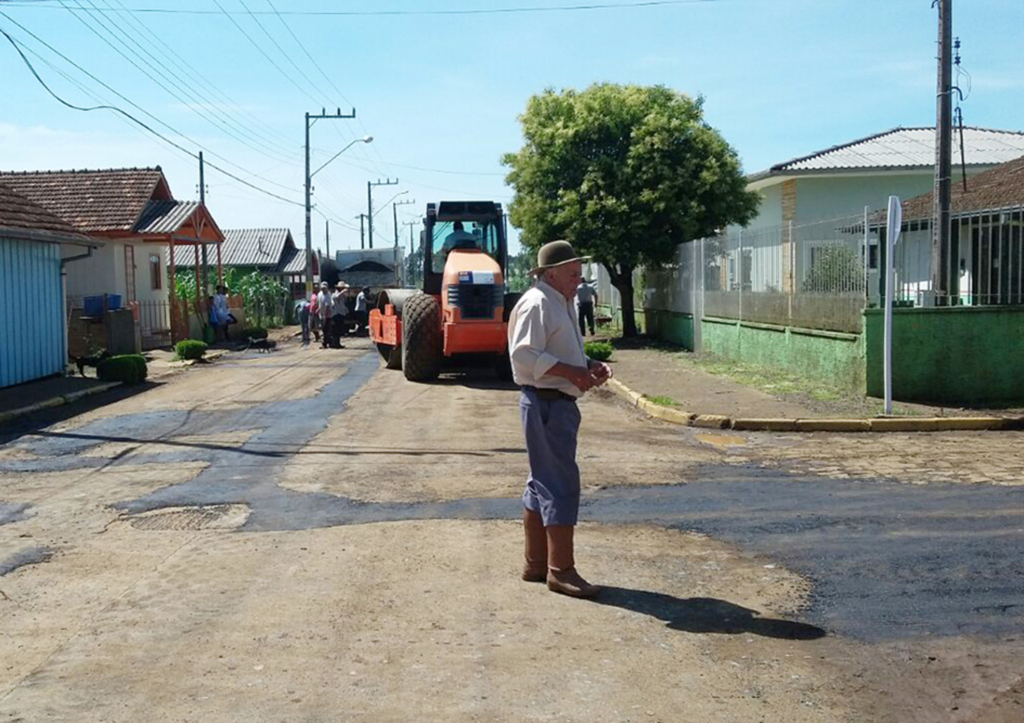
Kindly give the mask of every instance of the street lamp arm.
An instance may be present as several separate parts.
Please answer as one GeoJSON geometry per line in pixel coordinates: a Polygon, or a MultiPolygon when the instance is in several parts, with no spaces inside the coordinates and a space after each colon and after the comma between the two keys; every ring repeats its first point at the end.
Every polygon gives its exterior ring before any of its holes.
{"type": "Polygon", "coordinates": [[[381,210],[391,203],[395,199],[399,196],[409,193],[410,191],[406,190],[400,192],[396,194],[384,204],[379,208],[375,211],[373,215],[375,216],[380,213],[381,210]]]}
{"type": "Polygon", "coordinates": [[[367,136],[360,139],[356,139],[352,141],[339,151],[327,161],[310,174],[310,179],[330,163],[344,153],[344,152],[357,143],[370,143],[374,140],[372,136],[367,136]]]}

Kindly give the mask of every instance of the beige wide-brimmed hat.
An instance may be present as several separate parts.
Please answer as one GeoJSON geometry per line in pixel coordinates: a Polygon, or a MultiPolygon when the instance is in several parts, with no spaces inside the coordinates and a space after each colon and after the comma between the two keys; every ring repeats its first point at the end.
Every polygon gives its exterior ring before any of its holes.
{"type": "Polygon", "coordinates": [[[349,288],[348,284],[343,281],[339,281],[336,285],[335,289],[343,290],[349,288]]]}
{"type": "Polygon", "coordinates": [[[582,261],[590,258],[577,255],[570,243],[564,240],[556,240],[546,244],[539,249],[537,256],[537,266],[530,270],[529,274],[534,275],[545,269],[551,268],[575,261],[582,261]]]}

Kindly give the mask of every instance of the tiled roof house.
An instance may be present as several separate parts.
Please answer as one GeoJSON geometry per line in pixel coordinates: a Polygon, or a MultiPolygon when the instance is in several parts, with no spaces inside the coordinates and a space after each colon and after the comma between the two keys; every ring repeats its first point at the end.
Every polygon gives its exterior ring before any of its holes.
{"type": "Polygon", "coordinates": [[[74,299],[90,295],[113,294],[120,296],[123,302],[136,301],[166,302],[169,297],[167,267],[172,248],[176,259],[195,257],[200,244],[218,245],[224,237],[206,207],[197,202],[175,200],[161,169],[155,168],[49,171],[0,172],[0,182],[67,223],[80,233],[109,242],[91,258],[69,270],[67,281],[68,296],[74,299]]]}
{"type": "MultiPolygon", "coordinates": [[[[926,192],[932,187],[935,152],[934,128],[894,128],[893,129],[776,164],[764,171],[748,176],[748,189],[759,191],[763,197],[758,217],[749,225],[751,229],[783,226],[790,223],[798,224],[861,215],[865,207],[881,208],[890,194],[910,198],[926,192]]],[[[968,176],[976,175],[1018,158],[1024,157],[1024,133],[980,128],[964,128],[964,158],[968,176]]],[[[960,161],[958,147],[955,157],[954,177],[959,179],[960,161]]]]}
{"type": "Polygon", "coordinates": [[[65,263],[75,258],[82,260],[103,244],[91,239],[51,212],[0,183],[0,309],[0,339],[16,340],[0,345],[0,388],[60,373],[64,370],[67,357],[67,337],[65,331],[61,276],[62,257],[65,263]]]}

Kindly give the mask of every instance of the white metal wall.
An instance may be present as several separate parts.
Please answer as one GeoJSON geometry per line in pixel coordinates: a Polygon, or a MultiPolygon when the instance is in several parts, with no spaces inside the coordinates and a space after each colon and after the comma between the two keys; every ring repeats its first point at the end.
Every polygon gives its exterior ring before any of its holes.
{"type": "Polygon", "coordinates": [[[59,245],[0,238],[0,354],[0,388],[64,372],[66,363],[66,341],[60,272],[60,249],[59,245]]]}

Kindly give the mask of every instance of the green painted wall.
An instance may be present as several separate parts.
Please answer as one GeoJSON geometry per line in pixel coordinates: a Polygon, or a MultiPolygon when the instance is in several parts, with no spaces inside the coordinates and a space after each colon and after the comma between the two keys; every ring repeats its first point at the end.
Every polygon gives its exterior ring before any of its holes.
{"type": "MultiPolygon", "coordinates": [[[[958,307],[960,308],[895,309],[893,320],[893,397],[899,400],[972,405],[1024,402],[1024,373],[1020,370],[1024,356],[1024,309],[1017,307],[958,307]]],[[[877,308],[865,311],[867,378],[867,392],[873,396],[883,396],[883,312],[877,308]]]]}
{"type": "Polygon", "coordinates": [[[813,378],[829,384],[863,394],[865,390],[865,368],[863,339],[861,335],[833,333],[705,318],[701,326],[702,350],[720,357],[764,367],[774,367],[813,378]]]}
{"type": "MultiPolygon", "coordinates": [[[[595,307],[595,316],[606,316],[612,318],[612,325],[619,329],[622,329],[622,309],[615,309],[614,314],[610,305],[602,304],[597,304],[595,307]]],[[[639,333],[645,333],[646,323],[645,315],[643,310],[634,309],[634,317],[637,329],[639,333]]]]}
{"type": "Polygon", "coordinates": [[[680,346],[690,351],[694,351],[694,322],[693,315],[669,311],[648,309],[645,311],[646,323],[646,332],[648,336],[680,346]]]}

